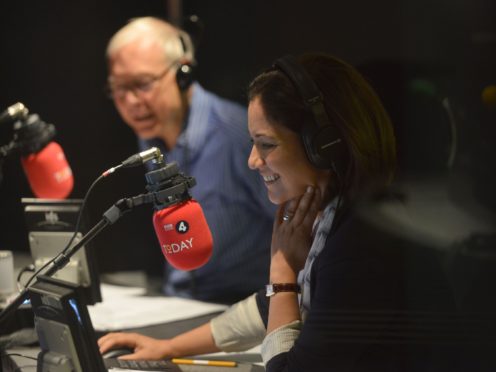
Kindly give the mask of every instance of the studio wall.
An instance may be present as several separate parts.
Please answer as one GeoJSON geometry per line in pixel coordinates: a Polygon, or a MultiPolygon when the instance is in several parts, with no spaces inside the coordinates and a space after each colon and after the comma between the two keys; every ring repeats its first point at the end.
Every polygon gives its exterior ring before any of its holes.
{"type": "MultiPolygon", "coordinates": [[[[309,51],[330,52],[358,66],[376,63],[400,65],[399,75],[392,76],[387,70],[380,80],[370,74],[380,92],[390,81],[393,96],[397,80],[405,76],[403,66],[421,66],[418,71],[426,71],[423,77],[431,78],[438,93],[451,98],[459,122],[461,137],[457,167],[475,179],[489,173],[482,160],[492,155],[495,127],[488,123],[491,112],[481,104],[480,93],[485,85],[496,84],[496,27],[490,15],[496,14],[494,3],[480,0],[470,2],[414,0],[366,2],[256,0],[246,1],[185,1],[181,2],[183,15],[197,14],[205,25],[197,57],[199,64],[198,81],[217,94],[245,103],[244,91],[250,78],[282,54],[309,51]]],[[[0,61],[0,110],[19,100],[44,120],[54,124],[58,132],[56,139],[63,147],[74,173],[75,187],[71,197],[82,198],[90,184],[102,171],[126,158],[137,151],[134,135],[123,123],[103,89],[106,80],[105,47],[110,36],[131,17],[146,15],[168,18],[166,1],[99,1],[72,2],[51,0],[35,2],[22,0],[2,2],[0,6],[0,43],[2,54],[0,61]]],[[[125,216],[97,238],[99,267],[103,271],[146,269],[149,273],[159,275],[163,261],[151,223],[151,208],[143,207],[125,216]]],[[[3,167],[4,178],[0,188],[0,249],[29,251],[20,200],[24,196],[32,196],[18,159],[8,158],[3,167]]],[[[120,198],[144,192],[144,169],[136,168],[124,171],[95,188],[89,202],[91,221],[96,223],[104,211],[120,198]]],[[[9,137],[9,128],[0,128],[0,140],[3,144],[9,137]]],[[[478,191],[484,199],[489,193],[485,186],[478,191]]],[[[486,180],[494,185],[494,177],[486,180]]],[[[391,104],[391,111],[400,106],[391,104]]]]}

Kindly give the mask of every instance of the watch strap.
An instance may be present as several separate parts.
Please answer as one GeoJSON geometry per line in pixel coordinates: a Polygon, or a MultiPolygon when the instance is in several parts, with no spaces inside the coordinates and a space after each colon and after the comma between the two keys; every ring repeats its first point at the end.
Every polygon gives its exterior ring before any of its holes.
{"type": "Polygon", "coordinates": [[[300,286],[296,283],[272,283],[266,285],[266,296],[269,297],[274,295],[279,292],[293,292],[300,293],[300,286]]]}

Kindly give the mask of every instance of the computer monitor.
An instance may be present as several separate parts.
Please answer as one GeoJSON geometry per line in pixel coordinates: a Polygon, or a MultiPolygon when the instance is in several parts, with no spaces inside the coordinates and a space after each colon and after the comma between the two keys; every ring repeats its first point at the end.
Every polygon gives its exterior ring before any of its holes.
{"type": "Polygon", "coordinates": [[[154,371],[181,372],[181,368],[169,360],[151,361],[122,361],[115,358],[104,359],[98,350],[96,335],[81,291],[81,287],[72,283],[46,276],[41,274],[36,283],[28,289],[35,318],[35,325],[41,349],[37,359],[37,371],[44,372],[52,371],[65,372],[101,372],[113,369],[125,369],[154,371]]]}
{"type": "Polygon", "coordinates": [[[87,371],[102,372],[107,371],[98,349],[95,335],[83,296],[78,285],[42,275],[34,285],[29,288],[29,294],[35,318],[35,326],[39,339],[41,351],[38,357],[38,371],[72,371],[83,372],[87,371]]]}
{"type": "MultiPolygon", "coordinates": [[[[22,198],[22,203],[27,226],[29,243],[31,254],[36,271],[50,260],[58,255],[67,245],[74,234],[79,213],[82,203],[81,199],[66,199],[62,200],[52,199],[22,198]]],[[[83,286],[83,293],[86,304],[94,304],[101,301],[100,284],[94,251],[92,244],[88,243],[72,256],[69,263],[56,273],[53,277],[83,286]]],[[[82,222],[72,245],[77,244],[82,238],[87,226],[83,212],[82,222]]]]}

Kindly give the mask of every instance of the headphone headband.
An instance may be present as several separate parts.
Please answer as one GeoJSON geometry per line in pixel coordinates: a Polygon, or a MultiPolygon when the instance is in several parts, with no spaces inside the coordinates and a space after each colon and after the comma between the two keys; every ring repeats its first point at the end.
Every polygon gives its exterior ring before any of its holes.
{"type": "Polygon", "coordinates": [[[290,79],[297,89],[305,105],[309,111],[311,111],[316,120],[316,124],[321,127],[331,125],[324,106],[322,94],[312,79],[297,61],[295,57],[290,55],[288,55],[275,61],[274,66],[286,74],[290,79]]]}
{"type": "Polygon", "coordinates": [[[304,67],[298,62],[294,56],[288,55],[274,61],[273,67],[285,74],[295,87],[301,97],[305,107],[311,115],[313,120],[309,123],[304,123],[300,133],[307,156],[310,162],[315,166],[322,169],[336,169],[341,168],[343,145],[339,145],[342,141],[340,134],[335,125],[332,125],[326,110],[322,93],[304,67]]]}

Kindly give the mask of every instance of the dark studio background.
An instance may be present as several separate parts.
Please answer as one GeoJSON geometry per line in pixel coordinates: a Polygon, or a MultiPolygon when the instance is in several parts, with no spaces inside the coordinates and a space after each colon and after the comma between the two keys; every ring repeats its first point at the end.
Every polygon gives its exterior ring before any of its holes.
{"type": "MultiPolygon", "coordinates": [[[[81,198],[93,180],[104,170],[119,163],[137,150],[134,134],[121,120],[103,90],[106,79],[105,46],[112,34],[131,17],[150,15],[168,18],[172,5],[178,5],[184,15],[197,14],[205,26],[197,56],[199,64],[198,79],[205,87],[221,95],[245,103],[244,91],[249,80],[279,55],[308,51],[323,51],[332,53],[357,66],[367,75],[385,101],[397,128],[402,173],[455,173],[468,180],[470,197],[481,209],[494,211],[496,204],[493,191],[496,185],[493,169],[495,138],[495,104],[490,108],[483,105],[481,94],[483,87],[496,83],[496,49],[495,2],[487,0],[464,1],[460,0],[311,1],[265,0],[235,1],[98,1],[72,2],[51,0],[37,1],[18,0],[0,2],[0,110],[20,100],[43,120],[55,124],[58,132],[56,139],[62,146],[73,170],[76,185],[70,197],[81,198]],[[449,126],[439,101],[448,96],[458,129],[458,144],[456,156],[450,170],[445,165],[450,142],[449,126]]],[[[98,264],[101,271],[145,269],[152,274],[160,276],[163,260],[151,223],[151,208],[143,207],[125,216],[99,236],[96,240],[98,264]]],[[[8,158],[3,167],[4,178],[0,188],[0,249],[29,251],[20,198],[32,195],[17,158],[8,158]]],[[[141,193],[145,185],[143,168],[124,170],[98,185],[90,198],[91,225],[96,223],[104,211],[120,198],[141,193]]],[[[0,145],[9,139],[9,127],[0,128],[0,145]]]]}

